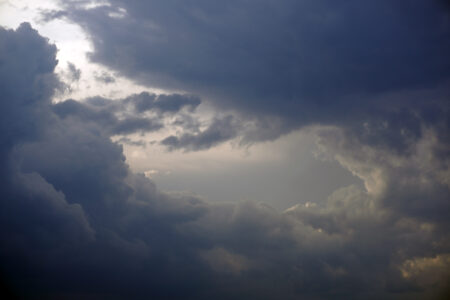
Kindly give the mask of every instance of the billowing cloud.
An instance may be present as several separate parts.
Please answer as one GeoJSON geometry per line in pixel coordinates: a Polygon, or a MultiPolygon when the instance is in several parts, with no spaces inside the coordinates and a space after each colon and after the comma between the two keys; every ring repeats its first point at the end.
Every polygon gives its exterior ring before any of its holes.
{"type": "Polygon", "coordinates": [[[195,134],[189,133],[184,133],[180,136],[170,136],[161,141],[161,144],[165,146],[170,150],[178,149],[193,150],[198,150],[211,148],[213,146],[228,140],[235,138],[238,134],[239,126],[230,114],[229,115],[223,118],[217,118],[213,119],[206,129],[195,134]]]}
{"type": "MultiPolygon", "coordinates": [[[[322,157],[336,160],[363,180],[365,189],[355,186],[345,187],[334,192],[325,204],[298,205],[282,213],[262,204],[247,202],[235,204],[213,203],[187,194],[161,192],[144,174],[133,174],[126,164],[121,146],[111,141],[110,136],[116,133],[109,124],[122,124],[112,117],[117,105],[123,107],[132,103],[133,111],[142,112],[154,107],[162,114],[198,104],[197,100],[176,95],[165,105],[158,104],[158,97],[147,94],[136,95],[114,102],[100,98],[87,99],[83,104],[71,100],[53,105],[49,99],[59,83],[54,73],[56,49],[27,24],[22,24],[16,31],[0,29],[1,139],[1,225],[0,257],[2,278],[13,293],[25,298],[71,298],[168,299],[172,298],[197,299],[299,299],[341,298],[366,299],[417,297],[425,299],[438,296],[447,289],[450,246],[448,215],[449,176],[448,143],[440,135],[448,122],[446,111],[432,122],[421,118],[420,135],[403,131],[395,123],[368,123],[363,133],[335,127],[316,127],[322,157]],[[390,135],[390,125],[402,135],[401,151],[376,141],[390,135]]],[[[227,118],[217,121],[217,130],[204,135],[206,143],[213,143],[217,132],[222,136],[220,123],[233,121],[227,118]]],[[[185,137],[186,146],[193,147],[189,139],[185,137]]]]}
{"type": "Polygon", "coordinates": [[[150,94],[145,92],[139,94],[131,95],[126,98],[117,100],[112,100],[101,97],[95,97],[86,99],[82,102],[71,100],[64,101],[53,106],[54,112],[62,118],[65,118],[70,120],[75,119],[79,121],[89,122],[100,126],[101,130],[108,131],[110,134],[123,135],[139,132],[148,132],[157,131],[163,128],[164,115],[172,115],[185,109],[189,112],[193,112],[200,103],[200,99],[194,96],[177,94],[161,95],[150,94]],[[145,114],[149,112],[153,115],[145,114]]]}
{"type": "MultiPolygon", "coordinates": [[[[348,125],[350,114],[353,124],[361,127],[368,115],[390,113],[383,98],[389,93],[415,91],[447,86],[450,75],[450,29],[448,23],[448,10],[444,10],[441,1],[412,1],[401,3],[384,0],[369,4],[354,0],[343,5],[330,1],[229,1],[220,4],[207,1],[133,1],[111,0],[108,4],[87,8],[76,1],[66,3],[66,17],[80,24],[93,38],[94,49],[91,59],[143,84],[163,88],[181,89],[199,95],[220,107],[233,110],[248,118],[278,118],[282,124],[277,132],[253,134],[252,139],[274,138],[293,129],[310,124],[348,125]]],[[[398,110],[414,110],[428,104],[429,98],[396,102],[398,110]]],[[[411,119],[396,118],[398,125],[411,119]]],[[[448,97],[448,87],[442,91],[448,97]]]]}

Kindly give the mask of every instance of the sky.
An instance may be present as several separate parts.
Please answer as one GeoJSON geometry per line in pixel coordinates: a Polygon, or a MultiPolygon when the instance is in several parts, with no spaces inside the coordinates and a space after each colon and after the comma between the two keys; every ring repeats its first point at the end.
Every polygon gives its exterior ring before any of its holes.
{"type": "Polygon", "coordinates": [[[0,238],[0,282],[2,291],[11,299],[419,299],[446,299],[450,294],[450,55],[450,6],[447,1],[395,1],[267,0],[253,1],[159,0],[141,1],[105,0],[4,0],[0,2],[0,157],[1,163],[0,238]]]}

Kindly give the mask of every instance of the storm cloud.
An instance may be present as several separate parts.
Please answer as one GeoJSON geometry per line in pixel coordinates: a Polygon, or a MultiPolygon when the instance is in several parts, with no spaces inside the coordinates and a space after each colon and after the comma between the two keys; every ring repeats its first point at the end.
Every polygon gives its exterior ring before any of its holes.
{"type": "Polygon", "coordinates": [[[89,58],[143,85],[180,90],[200,96],[204,100],[233,115],[238,126],[228,126],[226,135],[215,134],[215,142],[205,142],[205,133],[180,132],[175,136],[169,136],[161,143],[170,149],[201,150],[237,138],[241,144],[272,140],[299,128],[312,125],[333,125],[361,131],[369,122],[371,126],[388,123],[393,130],[390,142],[400,150],[406,145],[394,145],[400,139],[395,133],[399,131],[407,131],[411,138],[420,139],[418,125],[429,111],[448,110],[450,71],[450,42],[449,14],[440,1],[410,1],[406,3],[379,1],[371,4],[353,0],[343,5],[328,1],[233,1],[219,4],[206,1],[132,1],[110,0],[108,5],[86,6],[86,2],[74,1],[64,2],[65,11],[46,12],[46,16],[63,17],[75,22],[91,35],[94,49],[89,58]],[[400,95],[392,103],[392,94],[400,95]],[[248,121],[254,124],[253,128],[248,129],[248,121]],[[434,94],[432,100],[424,91],[434,94]]]}
{"type": "Polygon", "coordinates": [[[51,98],[60,83],[55,73],[57,49],[24,22],[17,30],[0,29],[1,153],[0,277],[11,294],[22,298],[215,299],[389,299],[446,297],[450,273],[449,190],[448,88],[443,84],[448,75],[448,28],[434,2],[411,1],[409,5],[383,1],[370,4],[353,1],[340,6],[329,1],[284,1],[281,7],[272,2],[231,1],[226,3],[161,1],[112,1],[113,5],[73,11],[55,16],[68,16],[83,25],[96,39],[92,58],[142,82],[186,89],[190,94],[136,94],[115,101],[99,97],[53,104],[51,98]],[[204,149],[237,136],[242,129],[249,140],[275,139],[282,133],[307,124],[316,134],[320,158],[335,160],[362,180],[364,187],[351,186],[338,189],[322,204],[308,202],[280,212],[256,200],[237,203],[213,203],[187,193],[161,192],[150,179],[129,169],[121,146],[110,139],[115,134],[157,130],[159,121],[166,115],[195,110],[201,101],[197,94],[236,111],[244,122],[257,118],[259,126],[241,127],[232,116],[213,120],[212,125],[194,135],[171,136],[162,142],[171,148],[204,149]],[[126,9],[112,18],[117,3],[126,9]],[[386,63],[394,72],[386,72],[386,63]]]}
{"type": "Polygon", "coordinates": [[[194,134],[188,133],[184,133],[180,136],[170,136],[161,141],[161,144],[165,146],[170,150],[178,149],[195,150],[207,149],[228,140],[235,138],[238,134],[239,126],[233,118],[233,117],[229,115],[223,118],[216,118],[212,120],[208,127],[204,130],[194,134]]]}
{"type": "MultiPolygon", "coordinates": [[[[277,117],[286,124],[280,128],[279,135],[298,127],[319,122],[335,125],[345,124],[348,114],[362,123],[365,117],[374,110],[385,111],[385,103],[378,97],[393,92],[425,89],[447,85],[450,74],[450,32],[447,12],[438,1],[410,1],[406,3],[379,0],[375,3],[348,2],[344,5],[328,1],[228,1],[224,3],[211,3],[207,1],[131,1],[111,0],[110,4],[87,9],[75,1],[67,4],[68,18],[78,23],[93,36],[94,50],[91,55],[91,60],[105,65],[136,81],[151,86],[181,89],[202,96],[220,107],[235,110],[248,116],[266,116],[277,117]]],[[[401,109],[427,103],[427,98],[415,103],[406,100],[401,109]]]]}
{"type": "Polygon", "coordinates": [[[150,94],[146,92],[129,96],[123,99],[112,100],[101,97],[94,97],[86,99],[82,102],[71,100],[67,100],[54,105],[52,109],[60,118],[74,119],[98,125],[102,131],[107,131],[112,135],[124,135],[139,132],[143,133],[147,132],[158,131],[164,127],[163,121],[166,115],[172,115],[177,113],[184,108],[189,112],[193,112],[201,102],[199,98],[194,96],[177,94],[161,95],[150,94]],[[152,113],[152,115],[145,114],[152,113]]]}

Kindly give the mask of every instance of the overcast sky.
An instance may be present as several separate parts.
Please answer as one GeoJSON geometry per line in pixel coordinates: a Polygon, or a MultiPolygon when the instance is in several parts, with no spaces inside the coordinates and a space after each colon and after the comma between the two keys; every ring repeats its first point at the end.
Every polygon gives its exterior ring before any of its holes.
{"type": "Polygon", "coordinates": [[[450,295],[450,115],[450,7],[446,1],[368,1],[294,0],[170,1],[0,0],[0,158],[1,164],[0,237],[0,276],[2,288],[11,298],[85,299],[444,299],[450,295]]]}

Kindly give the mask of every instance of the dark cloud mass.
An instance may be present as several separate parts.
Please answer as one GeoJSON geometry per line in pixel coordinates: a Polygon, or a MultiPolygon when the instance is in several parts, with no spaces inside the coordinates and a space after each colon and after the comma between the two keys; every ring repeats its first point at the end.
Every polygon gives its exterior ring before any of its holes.
{"type": "Polygon", "coordinates": [[[71,100],[52,105],[51,96],[60,83],[54,73],[56,48],[24,22],[16,31],[0,29],[0,123],[1,127],[0,272],[2,283],[11,298],[178,299],[430,299],[448,296],[450,272],[449,197],[450,182],[448,89],[443,82],[448,78],[448,16],[437,10],[433,1],[378,1],[371,4],[353,1],[341,5],[331,1],[196,1],[111,1],[112,5],[85,10],[75,9],[55,16],[68,16],[83,25],[94,38],[95,51],[92,58],[142,82],[185,88],[189,92],[216,100],[258,122],[244,127],[233,117],[216,118],[206,130],[169,137],[161,143],[177,148],[204,149],[236,136],[242,129],[250,140],[272,139],[302,123],[314,126],[322,159],[334,159],[361,179],[366,187],[348,186],[335,191],[324,204],[300,204],[281,213],[266,205],[251,201],[234,204],[210,202],[187,194],[160,192],[150,179],[130,171],[120,145],[111,141],[111,135],[157,130],[162,116],[194,110],[201,101],[195,96],[138,94],[114,101],[95,96],[82,102],[71,100]],[[125,18],[108,16],[119,4],[127,10],[125,18]]]}
{"type": "MultiPolygon", "coordinates": [[[[106,65],[142,83],[155,86],[183,89],[205,97],[223,107],[237,110],[248,115],[280,117],[285,123],[278,135],[300,126],[318,122],[332,124],[346,123],[348,113],[362,121],[373,109],[384,110],[384,104],[375,96],[395,91],[423,89],[447,84],[450,74],[450,39],[449,14],[438,1],[413,0],[407,2],[385,0],[368,3],[355,0],[347,1],[345,5],[330,0],[310,1],[248,1],[238,0],[219,3],[207,1],[133,1],[111,0],[111,6],[99,6],[93,9],[81,9],[76,1],[68,4],[69,18],[77,22],[92,35],[95,49],[91,56],[92,60],[106,65]],[[121,11],[123,17],[113,17],[121,11]]],[[[403,103],[404,107],[409,107],[411,103],[403,103]]]]}
{"type": "Polygon", "coordinates": [[[84,103],[73,100],[69,100],[56,104],[52,108],[56,114],[62,118],[71,120],[75,119],[79,121],[88,122],[99,126],[99,130],[105,131],[112,135],[124,135],[139,132],[149,132],[156,131],[164,127],[162,123],[163,117],[167,115],[172,115],[185,109],[189,112],[193,112],[200,103],[200,99],[194,96],[177,94],[161,95],[150,94],[146,92],[138,94],[134,94],[122,99],[116,100],[112,100],[101,97],[95,97],[84,99],[84,103]],[[146,115],[147,111],[153,113],[153,115],[146,115]]]}
{"type": "Polygon", "coordinates": [[[387,122],[393,128],[389,142],[400,151],[406,149],[404,144],[395,145],[398,131],[408,131],[412,142],[421,136],[417,126],[409,128],[424,111],[448,109],[450,73],[450,32],[449,13],[442,1],[428,1],[416,0],[405,2],[385,0],[369,3],[353,0],[344,5],[331,0],[229,1],[220,4],[207,1],[133,1],[111,0],[109,5],[100,5],[86,9],[83,1],[64,1],[65,11],[53,13],[55,19],[62,16],[78,23],[91,35],[94,48],[91,59],[143,84],[163,88],[180,89],[198,95],[222,109],[231,110],[242,123],[250,120],[259,128],[249,130],[243,123],[240,131],[206,144],[202,133],[182,132],[163,141],[170,149],[199,150],[238,137],[243,144],[274,139],[303,126],[321,124],[363,128],[367,122],[376,127],[387,122]],[[392,93],[416,94],[433,89],[440,99],[433,102],[426,96],[413,100],[404,95],[391,103],[385,100],[392,93]]]}
{"type": "Polygon", "coordinates": [[[231,115],[221,118],[217,118],[211,121],[211,124],[204,130],[194,134],[189,133],[185,133],[178,137],[176,136],[170,136],[161,141],[161,145],[167,146],[169,150],[179,149],[192,150],[196,150],[207,149],[224,141],[229,140],[237,136],[238,126],[231,115]]]}
{"type": "Polygon", "coordinates": [[[171,94],[167,95],[163,94],[159,95],[151,94],[144,92],[143,93],[136,95],[131,96],[125,101],[135,106],[134,107],[136,112],[144,112],[150,110],[155,110],[161,113],[175,113],[179,112],[182,108],[186,107],[190,112],[194,111],[201,102],[199,98],[194,96],[189,95],[171,94]]]}

